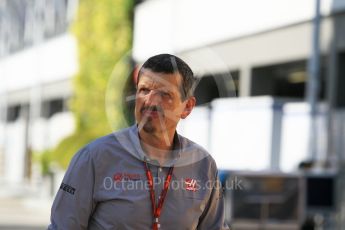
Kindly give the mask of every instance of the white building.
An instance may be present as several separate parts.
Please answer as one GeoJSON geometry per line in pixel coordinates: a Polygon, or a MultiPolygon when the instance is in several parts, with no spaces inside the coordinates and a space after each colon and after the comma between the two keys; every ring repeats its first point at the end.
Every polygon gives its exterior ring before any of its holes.
{"type": "Polygon", "coordinates": [[[41,1],[37,0],[33,1],[7,0],[0,2],[0,76],[1,81],[0,88],[0,107],[1,111],[0,130],[0,180],[12,184],[18,184],[25,181],[31,177],[33,153],[42,151],[53,147],[58,144],[60,140],[74,131],[74,120],[72,114],[68,110],[67,101],[72,95],[72,78],[78,70],[76,40],[67,30],[75,14],[78,2],[74,0],[62,1],[57,0],[41,1]]]}
{"type": "MultiPolygon", "coordinates": [[[[136,63],[141,63],[152,55],[165,52],[177,54],[189,63],[196,74],[201,79],[196,90],[196,95],[202,103],[211,102],[212,111],[201,105],[193,114],[196,119],[180,125],[180,130],[188,136],[204,145],[213,154],[221,168],[262,170],[275,169],[286,171],[295,171],[300,162],[309,158],[308,151],[309,121],[309,108],[305,101],[306,85],[308,78],[308,61],[311,55],[313,30],[313,19],[315,15],[315,0],[280,0],[241,1],[231,0],[204,1],[190,0],[147,0],[138,5],[135,10],[133,56],[136,63]],[[221,97],[233,97],[236,93],[240,99],[230,99],[212,100],[221,97]],[[210,132],[195,132],[196,128],[206,130],[211,127],[210,132]],[[265,96],[258,98],[250,98],[254,96],[265,96]]],[[[345,56],[345,2],[341,0],[321,0],[321,30],[320,34],[321,64],[320,99],[321,103],[317,122],[318,144],[317,160],[336,162],[339,156],[344,157],[344,145],[342,140],[344,136],[345,80],[344,76],[345,56]]]]}
{"type": "MultiPolygon", "coordinates": [[[[137,63],[141,63],[151,56],[160,53],[174,53],[188,62],[199,79],[195,94],[200,103],[192,113],[190,118],[183,121],[178,128],[181,133],[201,144],[214,156],[219,168],[231,170],[230,175],[237,177],[242,175],[252,188],[240,194],[239,199],[231,198],[235,195],[226,195],[226,217],[235,229],[301,229],[302,221],[316,217],[323,221],[319,229],[344,229],[345,223],[344,175],[345,143],[345,0],[321,0],[320,45],[320,88],[315,130],[311,131],[310,107],[306,101],[306,88],[308,81],[308,62],[312,54],[313,27],[317,0],[240,0],[147,0],[136,6],[134,28],[133,58],[137,63]],[[298,171],[310,159],[319,166],[309,176],[298,171]],[[308,144],[311,133],[316,136],[316,151],[311,152],[308,144]],[[283,183],[289,183],[290,178],[296,178],[294,184],[284,188],[283,183]],[[286,219],[273,215],[285,212],[290,216],[286,219]],[[241,212],[241,217],[233,215],[232,211],[241,212]],[[291,194],[297,194],[295,201],[291,200],[291,194]]],[[[229,193],[235,194],[236,190],[229,193]]]]}

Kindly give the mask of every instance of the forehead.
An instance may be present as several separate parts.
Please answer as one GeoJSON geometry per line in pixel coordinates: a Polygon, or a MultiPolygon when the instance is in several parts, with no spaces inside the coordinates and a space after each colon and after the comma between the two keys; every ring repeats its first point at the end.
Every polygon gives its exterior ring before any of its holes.
{"type": "Polygon", "coordinates": [[[138,86],[143,85],[153,85],[157,87],[178,88],[179,88],[182,79],[179,73],[160,73],[154,72],[149,69],[143,69],[141,70],[139,79],[138,86]]]}

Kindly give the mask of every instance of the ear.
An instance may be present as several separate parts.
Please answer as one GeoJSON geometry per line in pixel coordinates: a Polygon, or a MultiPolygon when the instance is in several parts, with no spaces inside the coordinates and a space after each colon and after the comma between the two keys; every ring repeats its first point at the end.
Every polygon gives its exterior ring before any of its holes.
{"type": "Polygon", "coordinates": [[[196,98],[194,97],[189,97],[187,100],[187,101],[185,105],[184,109],[181,114],[181,118],[184,119],[190,114],[195,106],[196,102],[196,98]]]}

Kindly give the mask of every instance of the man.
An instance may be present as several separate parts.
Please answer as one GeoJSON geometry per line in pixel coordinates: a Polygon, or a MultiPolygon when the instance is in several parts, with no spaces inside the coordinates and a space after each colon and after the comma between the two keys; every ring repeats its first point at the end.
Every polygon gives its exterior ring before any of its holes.
{"type": "Polygon", "coordinates": [[[143,65],[138,73],[135,107],[136,124],[128,128],[98,139],[81,149],[72,160],[57,194],[52,208],[50,229],[127,229],[131,230],[144,229],[199,229],[211,230],[227,229],[223,226],[224,218],[224,209],[215,162],[209,154],[197,144],[177,134],[176,127],[180,119],[185,119],[191,112],[195,105],[196,100],[193,96],[194,78],[192,70],[184,61],[174,55],[166,54],[161,54],[149,58],[143,65]]]}

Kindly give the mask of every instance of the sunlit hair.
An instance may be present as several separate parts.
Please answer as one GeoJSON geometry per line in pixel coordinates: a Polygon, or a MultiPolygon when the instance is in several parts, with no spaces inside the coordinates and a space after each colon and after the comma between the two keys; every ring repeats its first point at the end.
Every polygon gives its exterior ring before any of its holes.
{"type": "Polygon", "coordinates": [[[139,72],[137,83],[139,82],[139,79],[143,69],[148,69],[154,72],[159,73],[167,73],[165,74],[179,73],[182,78],[182,83],[180,89],[181,97],[182,101],[193,95],[195,78],[193,72],[189,66],[183,60],[176,56],[169,54],[160,54],[151,57],[143,64],[139,72]]]}

